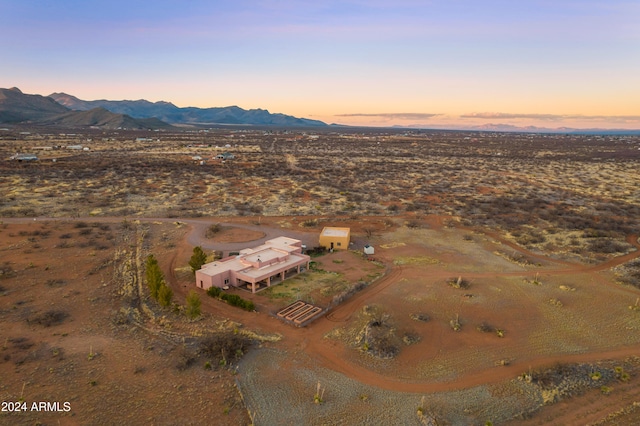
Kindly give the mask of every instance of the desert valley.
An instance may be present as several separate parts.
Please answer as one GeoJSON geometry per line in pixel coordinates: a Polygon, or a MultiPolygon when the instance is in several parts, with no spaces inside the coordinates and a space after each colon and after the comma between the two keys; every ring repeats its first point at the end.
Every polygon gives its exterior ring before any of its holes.
{"type": "Polygon", "coordinates": [[[640,420],[640,187],[639,183],[640,137],[629,135],[549,134],[342,128],[228,126],[149,130],[45,127],[22,124],[0,128],[0,318],[1,424],[201,424],[204,418],[219,424],[408,424],[453,425],[632,424],[640,420]],[[195,246],[203,249],[209,262],[236,256],[243,250],[281,236],[301,241],[312,260],[300,273],[255,292],[233,285],[215,292],[198,288],[189,264],[195,246]],[[301,327],[277,314],[298,300],[321,308],[321,314],[301,327]],[[318,247],[323,227],[350,228],[349,249],[328,251],[318,247]],[[156,259],[165,285],[170,291],[169,303],[158,303],[149,286],[149,255],[156,259]],[[38,411],[31,405],[40,401],[60,403],[38,411]]]}

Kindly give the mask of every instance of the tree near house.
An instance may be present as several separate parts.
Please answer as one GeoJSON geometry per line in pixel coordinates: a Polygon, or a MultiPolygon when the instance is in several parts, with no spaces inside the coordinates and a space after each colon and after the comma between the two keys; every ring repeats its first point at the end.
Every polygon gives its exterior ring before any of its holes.
{"type": "Polygon", "coordinates": [[[158,301],[160,305],[165,307],[171,304],[173,293],[170,287],[166,284],[162,270],[160,268],[158,263],[153,254],[150,254],[147,258],[145,265],[145,273],[148,287],[149,287],[151,297],[158,301]]]}
{"type": "Polygon", "coordinates": [[[189,264],[191,268],[193,274],[203,266],[206,262],[207,256],[199,245],[193,248],[193,253],[190,259],[189,264]]]}
{"type": "Polygon", "coordinates": [[[147,258],[145,266],[145,273],[148,287],[149,287],[151,297],[157,300],[159,295],[159,291],[164,282],[164,276],[153,254],[150,254],[147,258]]]}

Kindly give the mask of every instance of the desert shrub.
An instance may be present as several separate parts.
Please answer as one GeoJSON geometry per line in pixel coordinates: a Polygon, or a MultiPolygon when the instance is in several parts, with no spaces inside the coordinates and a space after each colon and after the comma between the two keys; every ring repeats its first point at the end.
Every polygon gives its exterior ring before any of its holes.
{"type": "MultiPolygon", "coordinates": [[[[7,339],[7,342],[12,344],[12,347],[19,350],[27,350],[33,347],[34,343],[29,340],[28,338],[24,337],[17,337],[15,338],[11,338],[7,339]]],[[[6,341],[5,344],[6,346],[6,341]]]]}
{"type": "Polygon", "coordinates": [[[416,220],[410,220],[405,223],[407,228],[414,229],[420,228],[422,226],[421,223],[416,220]]]}
{"type": "Polygon", "coordinates": [[[307,249],[306,254],[307,254],[311,257],[317,257],[323,255],[327,252],[326,248],[322,246],[317,246],[310,249],[307,249]]]}
{"type": "Polygon", "coordinates": [[[50,287],[54,287],[66,285],[64,284],[68,283],[64,280],[60,279],[50,279],[46,281],[46,285],[50,287]]]}
{"type": "Polygon", "coordinates": [[[497,329],[493,326],[485,322],[482,323],[476,327],[478,331],[486,333],[494,333],[496,330],[497,329]]]}
{"type": "Polygon", "coordinates": [[[546,242],[546,237],[541,233],[535,230],[529,230],[528,234],[523,234],[516,238],[516,240],[519,244],[527,246],[534,244],[540,244],[546,242]]]}
{"type": "Polygon", "coordinates": [[[462,325],[459,320],[459,316],[457,314],[455,319],[451,319],[449,323],[452,330],[456,331],[460,331],[461,329],[461,325],[462,325]]]}
{"type": "Polygon", "coordinates": [[[364,351],[373,356],[382,359],[389,359],[393,358],[399,354],[400,350],[399,344],[403,341],[395,335],[396,328],[389,322],[390,318],[388,314],[374,306],[365,306],[362,311],[370,317],[362,332],[362,338],[360,342],[364,351]]]}
{"type": "Polygon", "coordinates": [[[640,288],[640,258],[635,260],[627,263],[622,270],[622,273],[619,279],[622,283],[640,288]]]}
{"type": "Polygon", "coordinates": [[[252,301],[246,300],[235,294],[224,293],[220,288],[216,287],[211,287],[205,292],[211,297],[217,298],[224,301],[233,306],[241,308],[248,311],[255,311],[255,305],[252,301]]]}
{"type": "Polygon", "coordinates": [[[177,370],[182,371],[186,370],[194,364],[198,357],[191,351],[185,348],[181,348],[179,352],[176,357],[176,360],[174,365],[177,370]]]}
{"type": "Polygon", "coordinates": [[[16,271],[12,268],[10,263],[6,261],[1,265],[0,266],[0,279],[7,278],[11,278],[17,276],[16,271]]]}
{"type": "Polygon", "coordinates": [[[318,225],[318,220],[316,219],[308,219],[304,221],[300,224],[304,227],[314,227],[318,225]]]}
{"type": "Polygon", "coordinates": [[[251,213],[257,214],[261,214],[263,211],[263,207],[260,205],[252,204],[249,209],[251,213]]]}
{"type": "Polygon", "coordinates": [[[597,239],[590,242],[587,248],[590,251],[596,253],[608,254],[620,252],[624,252],[626,250],[626,246],[614,240],[608,239],[597,239]]]}
{"type": "Polygon", "coordinates": [[[429,315],[424,313],[412,313],[414,314],[410,314],[411,319],[415,320],[416,321],[427,322],[431,319],[429,315]]]}
{"type": "Polygon", "coordinates": [[[467,289],[471,286],[469,281],[462,278],[462,276],[457,277],[459,278],[453,278],[449,280],[448,279],[448,284],[452,287],[458,289],[467,289]]]}
{"type": "Polygon", "coordinates": [[[222,230],[221,226],[218,224],[211,224],[207,229],[205,233],[205,237],[209,239],[211,239],[212,238],[222,230]]]}
{"type": "Polygon", "coordinates": [[[235,294],[223,293],[220,298],[228,303],[233,306],[239,307],[245,310],[250,311],[255,311],[255,306],[252,301],[246,300],[235,294]]]}
{"type": "Polygon", "coordinates": [[[402,339],[405,344],[407,345],[411,345],[419,342],[421,339],[419,335],[412,333],[405,333],[402,339]]]}
{"type": "Polygon", "coordinates": [[[218,359],[222,358],[226,360],[230,357],[232,357],[236,360],[245,354],[250,345],[250,341],[243,335],[229,331],[225,332],[212,334],[204,337],[199,341],[197,352],[201,355],[210,358],[218,359]]]}
{"type": "Polygon", "coordinates": [[[59,310],[49,310],[32,318],[27,322],[31,323],[35,323],[43,326],[48,327],[61,324],[69,315],[67,312],[59,310]]]}

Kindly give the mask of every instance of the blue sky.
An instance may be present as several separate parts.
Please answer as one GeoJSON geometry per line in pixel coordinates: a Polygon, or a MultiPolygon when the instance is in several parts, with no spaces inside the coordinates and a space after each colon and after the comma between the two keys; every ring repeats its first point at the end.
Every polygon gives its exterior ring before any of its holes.
{"type": "Polygon", "coordinates": [[[640,1],[472,1],[468,0],[328,1],[152,1],[0,0],[0,87],[18,86],[26,93],[50,94],[59,90],[85,99],[141,99],[170,101],[179,106],[215,106],[236,105],[348,124],[469,125],[501,122],[516,125],[640,128],[640,1]]]}

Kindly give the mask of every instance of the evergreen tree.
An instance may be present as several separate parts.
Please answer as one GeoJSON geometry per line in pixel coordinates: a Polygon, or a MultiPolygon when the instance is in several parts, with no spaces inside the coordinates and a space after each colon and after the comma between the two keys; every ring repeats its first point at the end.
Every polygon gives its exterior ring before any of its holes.
{"type": "Polygon", "coordinates": [[[186,314],[190,319],[194,319],[200,316],[201,312],[201,300],[198,293],[193,290],[191,290],[186,298],[186,314]]]}
{"type": "Polygon", "coordinates": [[[207,256],[199,245],[193,248],[193,253],[190,259],[189,264],[191,267],[192,273],[194,273],[202,267],[206,262],[207,256]]]}
{"type": "Polygon", "coordinates": [[[164,282],[164,276],[155,258],[152,254],[147,257],[146,264],[145,272],[146,276],[147,284],[149,288],[151,297],[157,300],[159,295],[159,290],[161,286],[164,282]]]}
{"type": "Polygon", "coordinates": [[[170,287],[165,284],[167,283],[162,282],[159,288],[158,293],[158,301],[161,306],[166,307],[170,305],[172,300],[173,294],[173,293],[170,287]]]}

